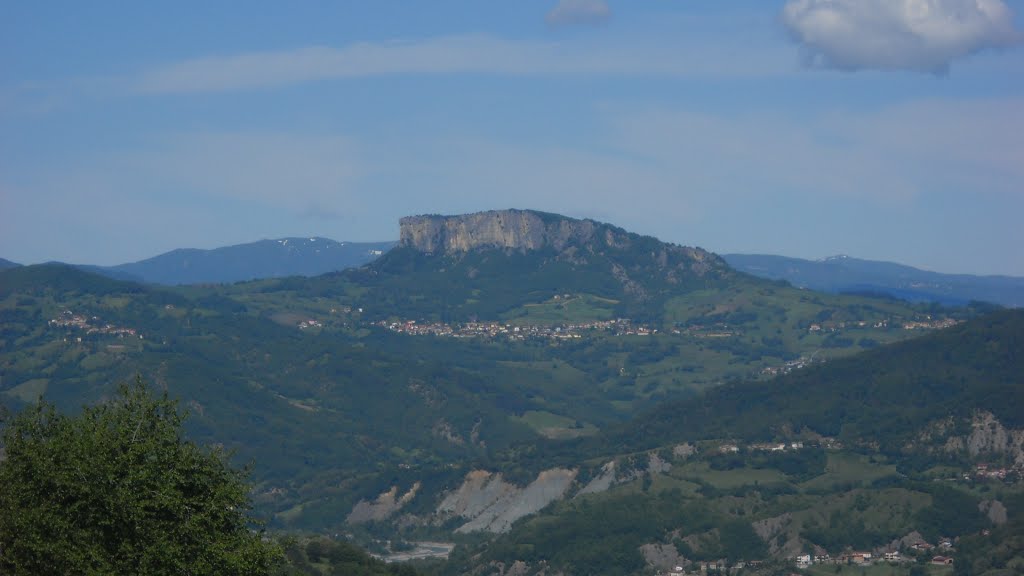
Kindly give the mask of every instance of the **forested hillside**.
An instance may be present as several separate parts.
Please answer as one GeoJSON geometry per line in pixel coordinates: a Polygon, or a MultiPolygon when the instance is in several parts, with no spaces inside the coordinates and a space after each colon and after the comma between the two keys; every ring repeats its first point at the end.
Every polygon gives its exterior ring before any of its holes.
{"type": "MultiPolygon", "coordinates": [[[[625,574],[656,566],[637,546],[671,544],[685,559],[759,556],[776,562],[803,545],[834,549],[844,541],[871,544],[903,530],[941,531],[928,516],[932,491],[920,483],[944,470],[961,475],[980,458],[971,429],[998,426],[1011,439],[1020,425],[1020,315],[983,306],[950,308],[862,296],[820,294],[734,272],[710,254],[592,223],[526,215],[520,222],[541,222],[536,249],[470,245],[454,236],[455,252],[426,253],[406,244],[366,267],[312,278],[290,277],[233,284],[166,288],[114,280],[63,265],[27,266],[0,271],[0,400],[15,411],[43,396],[67,412],[109,397],[116,384],[141,375],[183,402],[190,438],[235,450],[237,463],[253,462],[254,504],[273,529],[345,534],[383,553],[397,553],[420,541],[462,542],[447,570],[477,570],[487,562],[526,561],[532,566],[596,566],[615,554],[625,574]],[[847,535],[818,530],[829,518],[808,511],[776,546],[749,523],[816,507],[845,511],[851,487],[867,489],[863,530],[847,535]],[[909,505],[906,518],[878,528],[871,516],[893,503],[909,505]],[[774,455],[754,445],[802,443],[808,449],[774,455]],[[605,536],[588,532],[598,516],[608,518],[605,536]],[[752,529],[766,548],[750,545],[752,529]],[[472,551],[490,541],[487,554],[472,551]]],[[[518,241],[519,236],[468,231],[473,242],[518,241]]],[[[999,465],[1012,467],[1012,456],[1000,456],[999,465]]]]}
{"type": "Polygon", "coordinates": [[[1024,561],[1017,546],[1024,501],[1024,422],[1021,418],[1024,395],[1024,312],[1005,310],[941,332],[765,382],[730,383],[689,400],[667,404],[626,424],[576,442],[519,447],[502,465],[509,472],[532,461],[534,469],[578,466],[577,491],[485,545],[469,541],[449,565],[450,573],[491,570],[518,561],[529,565],[529,574],[557,568],[589,573],[603,569],[622,574],[681,565],[691,569],[710,561],[731,566],[758,560],[768,573],[787,567],[799,553],[835,557],[852,549],[901,554],[911,562],[929,560],[928,547],[946,540],[964,574],[978,574],[1024,561]]]}

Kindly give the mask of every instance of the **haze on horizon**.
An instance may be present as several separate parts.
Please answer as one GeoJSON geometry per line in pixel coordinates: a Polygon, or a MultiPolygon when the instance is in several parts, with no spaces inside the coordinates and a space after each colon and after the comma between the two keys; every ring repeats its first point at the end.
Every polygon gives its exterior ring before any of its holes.
{"type": "Polygon", "coordinates": [[[0,27],[0,256],[24,264],[52,260],[97,264],[128,263],[176,248],[210,248],[290,235],[365,242],[397,239],[400,216],[425,213],[451,214],[514,207],[592,218],[668,241],[726,253],[762,253],[815,259],[839,253],[945,272],[1024,275],[1024,60],[1021,0],[848,0],[694,1],[536,0],[485,3],[444,0],[424,5],[391,1],[258,3],[188,2],[101,4],[44,1],[9,5],[0,27]]]}

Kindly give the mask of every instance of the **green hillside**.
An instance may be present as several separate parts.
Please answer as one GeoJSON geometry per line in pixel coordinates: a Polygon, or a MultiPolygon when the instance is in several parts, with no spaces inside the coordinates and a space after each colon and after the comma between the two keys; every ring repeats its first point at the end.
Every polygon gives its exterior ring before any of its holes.
{"type": "Polygon", "coordinates": [[[1024,311],[1003,311],[973,320],[955,328],[782,377],[768,383],[752,382],[725,385],[690,400],[666,405],[627,424],[585,440],[516,451],[505,466],[516,466],[533,457],[536,467],[580,466],[580,487],[605,472],[609,461],[617,462],[622,480],[606,491],[577,494],[515,524],[509,533],[484,541],[467,541],[447,568],[452,575],[520,561],[530,566],[581,573],[639,574],[654,568],[640,547],[658,547],[671,565],[726,560],[728,564],[759,559],[767,573],[786,569],[791,558],[804,553],[837,555],[850,550],[899,550],[911,563],[891,566],[895,574],[908,574],[915,561],[927,562],[934,554],[910,549],[910,542],[960,541],[949,553],[967,574],[1004,574],[997,569],[1024,565],[1018,544],[1024,513],[1021,454],[1008,452],[996,441],[975,455],[962,448],[949,450],[951,438],[988,433],[997,424],[971,425],[979,411],[994,413],[998,423],[1021,433],[1024,395],[1024,311]],[[977,475],[976,462],[1011,471],[1002,480],[977,475]],[[985,516],[994,500],[1009,516],[985,516]],[[661,463],[656,466],[647,463],[655,454],[661,463]],[[676,446],[694,447],[681,453],[676,446]]]}
{"type": "MultiPolygon", "coordinates": [[[[429,255],[399,247],[366,268],[312,278],[273,279],[227,285],[161,288],[116,281],[64,266],[29,266],[0,271],[0,400],[14,409],[42,395],[67,411],[104,398],[116,383],[140,374],[171,392],[189,410],[188,431],[198,441],[234,448],[240,462],[254,461],[255,501],[276,527],[338,530],[358,500],[372,499],[396,485],[422,484],[408,510],[429,511],[439,494],[477,465],[503,466],[533,444],[571,447],[664,401],[683,398],[733,380],[769,378],[920,334],[977,314],[977,310],[913,306],[890,300],[818,294],[732,272],[713,255],[660,243],[610,227],[619,240],[548,251],[473,250],[462,254],[429,255]]],[[[528,457],[509,466],[510,473],[532,470],[547,457],[528,457]]]]}
{"type": "Polygon", "coordinates": [[[946,330],[782,376],[769,383],[751,382],[728,384],[710,391],[698,400],[663,405],[637,425],[623,430],[612,442],[635,449],[646,443],[713,437],[736,437],[751,440],[769,440],[803,431],[837,438],[846,442],[880,442],[885,449],[897,450],[927,423],[944,416],[962,420],[978,409],[990,411],[1004,424],[1015,428],[1024,427],[1024,311],[1009,310],[993,313],[946,330]]]}

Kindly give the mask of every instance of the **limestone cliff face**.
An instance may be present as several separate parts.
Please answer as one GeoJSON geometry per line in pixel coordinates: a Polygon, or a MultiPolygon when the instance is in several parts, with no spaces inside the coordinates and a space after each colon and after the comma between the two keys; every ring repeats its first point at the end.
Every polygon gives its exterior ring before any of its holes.
{"type": "Polygon", "coordinates": [[[718,256],[698,248],[679,246],[629,232],[609,224],[526,210],[501,210],[453,216],[428,215],[405,217],[400,220],[400,246],[431,255],[462,255],[475,250],[496,249],[523,253],[540,250],[552,251],[558,259],[585,265],[590,254],[610,257],[611,266],[608,272],[623,284],[627,293],[643,296],[645,289],[634,277],[636,270],[644,268],[658,271],[670,283],[677,283],[682,275],[704,276],[709,273],[728,271],[728,265],[718,256]]]}
{"type": "Polygon", "coordinates": [[[428,253],[458,253],[480,248],[499,248],[525,251],[550,248],[561,251],[571,244],[584,244],[590,241],[599,230],[610,230],[612,227],[589,220],[579,220],[522,210],[500,210],[453,216],[413,216],[400,219],[400,245],[428,253]]]}
{"type": "Polygon", "coordinates": [[[1007,429],[992,413],[985,411],[978,411],[973,415],[971,425],[971,433],[966,436],[952,436],[948,438],[944,447],[946,451],[954,452],[966,450],[971,457],[988,454],[1008,455],[1016,465],[1024,465],[1024,430],[1007,429]]]}

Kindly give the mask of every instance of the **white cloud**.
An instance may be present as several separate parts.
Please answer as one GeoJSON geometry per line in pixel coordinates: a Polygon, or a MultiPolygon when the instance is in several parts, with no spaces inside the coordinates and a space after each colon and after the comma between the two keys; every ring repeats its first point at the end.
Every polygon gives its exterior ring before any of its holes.
{"type": "Polygon", "coordinates": [[[1024,165],[1019,160],[1024,152],[1024,99],[980,99],[976,100],[915,100],[874,111],[856,112],[834,112],[818,116],[808,115],[799,121],[756,113],[720,117],[677,110],[627,111],[617,115],[618,135],[628,157],[644,158],[653,164],[651,170],[732,195],[758,195],[767,190],[787,190],[810,197],[821,195],[877,201],[910,201],[939,190],[954,190],[957,195],[1024,196],[1019,184],[1024,181],[1024,165]]]}
{"type": "Polygon", "coordinates": [[[610,15],[610,10],[606,2],[602,0],[559,0],[556,6],[546,15],[546,20],[549,25],[600,24],[607,20],[610,15]]]}
{"type": "Polygon", "coordinates": [[[907,69],[934,72],[945,72],[953,60],[984,49],[1010,46],[1020,41],[1021,35],[1014,29],[1012,12],[1002,0],[789,0],[783,9],[782,20],[796,41],[800,43],[811,65],[849,70],[866,69],[907,69]]]}

